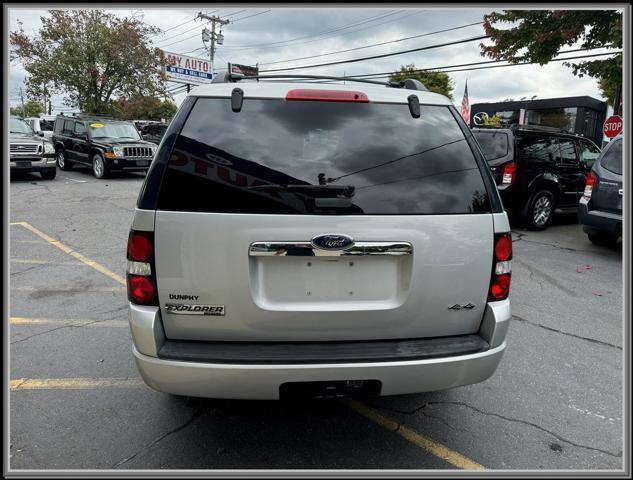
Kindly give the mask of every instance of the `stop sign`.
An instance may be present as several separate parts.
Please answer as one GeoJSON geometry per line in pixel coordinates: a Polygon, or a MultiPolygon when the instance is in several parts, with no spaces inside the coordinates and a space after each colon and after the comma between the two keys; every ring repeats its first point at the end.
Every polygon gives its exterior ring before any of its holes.
{"type": "Polygon", "coordinates": [[[603,126],[603,133],[609,138],[613,138],[622,132],[623,125],[623,121],[621,117],[617,115],[613,115],[606,120],[603,126]]]}

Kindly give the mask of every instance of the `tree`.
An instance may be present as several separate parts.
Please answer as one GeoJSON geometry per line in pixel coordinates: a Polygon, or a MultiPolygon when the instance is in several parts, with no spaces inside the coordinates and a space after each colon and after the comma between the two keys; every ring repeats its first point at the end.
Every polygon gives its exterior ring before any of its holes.
{"type": "Polygon", "coordinates": [[[166,95],[165,77],[161,67],[165,62],[161,49],[153,48],[149,36],[161,32],[158,28],[145,25],[139,18],[120,18],[100,10],[49,10],[49,16],[41,17],[42,25],[37,35],[29,38],[20,23],[17,31],[10,32],[11,58],[20,60],[28,74],[27,87],[32,93],[64,93],[68,95],[65,104],[93,113],[110,113],[113,106],[113,99],[117,97],[166,95]]]}
{"type": "Polygon", "coordinates": [[[501,127],[502,123],[502,122],[501,118],[497,115],[496,114],[491,117],[484,117],[483,122],[484,125],[486,126],[501,127]]]}
{"type": "Polygon", "coordinates": [[[424,71],[416,69],[414,64],[407,65],[402,65],[399,72],[390,76],[389,81],[398,82],[410,78],[417,79],[425,85],[429,91],[444,95],[453,100],[452,92],[454,88],[454,82],[447,73],[432,71],[430,70],[424,71]]]}
{"type": "MultiPolygon", "coordinates": [[[[622,49],[622,13],[614,10],[503,10],[503,12],[493,12],[484,16],[484,30],[495,44],[490,46],[480,44],[482,55],[498,60],[505,60],[511,63],[533,62],[543,65],[559,54],[561,47],[573,45],[579,41],[581,49],[606,48],[622,49]],[[511,28],[500,29],[493,26],[502,23],[514,23],[511,28]]],[[[597,79],[603,95],[607,98],[609,103],[613,103],[615,91],[622,81],[622,53],[604,59],[570,62],[563,62],[565,66],[571,67],[574,74],[580,77],[587,75],[597,79]]]]}
{"type": "Polygon", "coordinates": [[[25,117],[37,117],[44,112],[44,108],[38,101],[30,100],[24,103],[24,110],[22,105],[10,108],[10,114],[24,118],[25,117]]]}
{"type": "Polygon", "coordinates": [[[175,114],[177,108],[175,104],[168,100],[162,101],[155,97],[141,96],[137,96],[127,99],[118,99],[116,107],[117,112],[123,119],[135,119],[158,120],[172,118],[175,114]]]}

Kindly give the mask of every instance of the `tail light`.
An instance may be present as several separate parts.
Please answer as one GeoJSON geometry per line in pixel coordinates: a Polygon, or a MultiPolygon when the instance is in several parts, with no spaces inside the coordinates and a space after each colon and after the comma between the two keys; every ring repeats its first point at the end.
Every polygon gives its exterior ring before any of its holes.
{"type": "Polygon", "coordinates": [[[133,230],[129,233],[127,248],[127,256],[128,264],[126,278],[128,297],[129,301],[135,304],[151,306],[158,306],[158,298],[155,279],[154,252],[154,243],[153,232],[142,232],[133,230]]]}
{"type": "Polygon", "coordinates": [[[502,185],[510,185],[514,184],[516,177],[516,162],[510,162],[505,165],[503,170],[502,181],[502,185]]]}
{"type": "Polygon", "coordinates": [[[337,90],[313,89],[295,89],[287,92],[285,99],[288,101],[318,101],[341,102],[368,103],[369,99],[365,93],[359,91],[337,90]]]}
{"type": "Polygon", "coordinates": [[[509,233],[495,234],[494,247],[494,252],[493,265],[490,286],[489,290],[488,301],[497,301],[507,299],[510,288],[512,264],[512,239],[509,233]]]}
{"type": "Polygon", "coordinates": [[[587,177],[586,179],[586,183],[583,195],[584,198],[589,199],[591,198],[594,186],[595,186],[597,177],[595,176],[593,172],[590,172],[587,177]]]}

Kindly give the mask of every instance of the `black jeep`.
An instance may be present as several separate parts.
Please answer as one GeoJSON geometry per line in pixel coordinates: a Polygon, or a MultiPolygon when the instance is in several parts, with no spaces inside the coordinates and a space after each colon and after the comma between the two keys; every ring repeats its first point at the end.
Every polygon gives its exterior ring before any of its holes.
{"type": "Polygon", "coordinates": [[[554,213],[574,213],[578,211],[580,199],[585,187],[586,177],[601,150],[592,142],[580,136],[541,127],[514,127],[510,128],[472,128],[473,133],[479,144],[493,174],[505,208],[511,218],[523,220],[529,229],[542,230],[551,222],[554,213]]]}
{"type": "Polygon", "coordinates": [[[132,122],[119,120],[100,116],[76,116],[70,117],[61,115],[56,117],[52,140],[56,151],[57,164],[61,170],[70,170],[74,164],[82,164],[91,167],[94,175],[100,179],[105,178],[113,171],[147,171],[151,162],[157,146],[150,142],[144,141],[132,122]]]}

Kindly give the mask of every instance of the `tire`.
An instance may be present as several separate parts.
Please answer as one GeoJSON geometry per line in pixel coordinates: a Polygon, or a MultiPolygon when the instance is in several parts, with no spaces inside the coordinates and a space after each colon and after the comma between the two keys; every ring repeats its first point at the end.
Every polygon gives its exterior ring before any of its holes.
{"type": "Polygon", "coordinates": [[[92,168],[93,174],[96,178],[101,179],[108,178],[110,172],[101,154],[93,154],[92,161],[92,168]]]}
{"type": "Polygon", "coordinates": [[[614,246],[617,242],[617,237],[613,235],[606,233],[595,233],[591,234],[587,234],[588,238],[594,245],[603,246],[614,246]]]}
{"type": "Polygon", "coordinates": [[[67,158],[67,155],[64,149],[61,148],[57,150],[57,165],[60,169],[64,171],[68,171],[72,169],[73,165],[67,158]]]}
{"type": "Polygon", "coordinates": [[[49,169],[40,171],[40,174],[43,180],[51,180],[55,178],[56,176],[56,172],[57,172],[56,168],[51,168],[49,169]]]}
{"type": "Polygon", "coordinates": [[[555,201],[553,193],[548,190],[540,190],[533,194],[528,201],[523,217],[528,229],[537,231],[545,229],[551,222],[553,217],[555,205],[555,201]]]}

